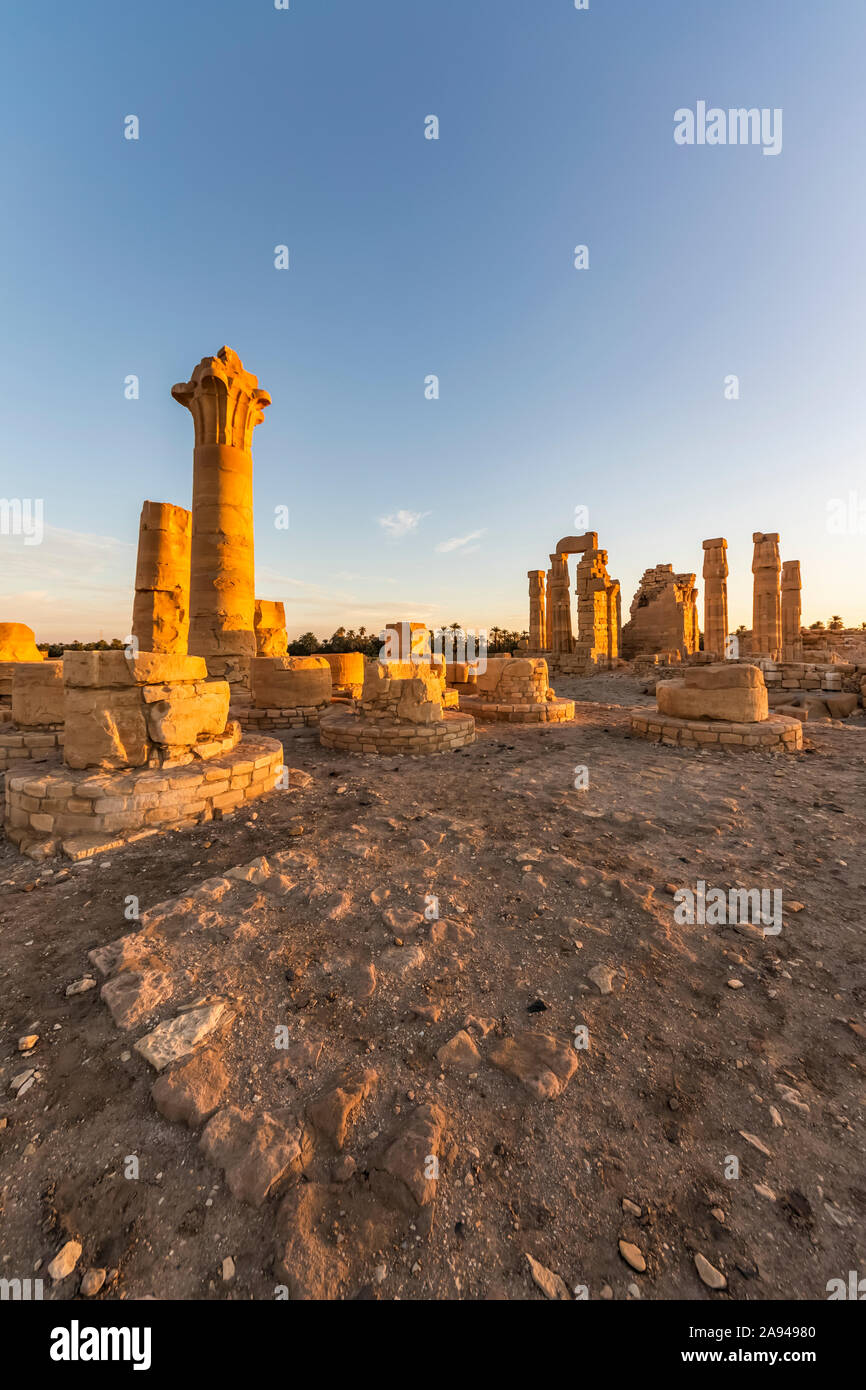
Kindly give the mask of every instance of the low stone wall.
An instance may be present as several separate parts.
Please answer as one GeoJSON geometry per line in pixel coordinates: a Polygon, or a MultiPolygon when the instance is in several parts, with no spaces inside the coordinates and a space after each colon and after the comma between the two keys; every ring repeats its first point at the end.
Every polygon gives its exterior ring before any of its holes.
{"type": "Polygon", "coordinates": [[[0,735],[0,773],[24,761],[43,762],[59,758],[62,752],[64,734],[62,725],[58,725],[53,728],[22,729],[4,724],[3,731],[0,735]]]}
{"type": "Polygon", "coordinates": [[[344,707],[335,707],[322,715],[319,726],[322,747],[360,753],[425,755],[451,751],[471,744],[475,738],[475,721],[469,714],[446,712],[442,718],[429,723],[392,722],[367,718],[344,707]]]}
{"type": "Polygon", "coordinates": [[[62,850],[71,857],[79,859],[160,829],[176,828],[218,818],[273,789],[283,765],[283,746],[275,739],[247,737],[231,751],[213,759],[174,769],[138,769],[95,773],[90,769],[75,770],[65,767],[39,775],[31,771],[9,773],[6,779],[4,822],[7,836],[25,853],[36,850],[39,857],[62,850]]]}
{"type": "Polygon", "coordinates": [[[572,721],[575,715],[575,701],[556,698],[538,703],[511,704],[487,702],[482,697],[460,696],[460,710],[484,721],[502,721],[512,723],[527,723],[534,724],[572,721]]]}
{"type": "Polygon", "coordinates": [[[316,705],[261,709],[252,706],[240,708],[231,712],[237,715],[243,727],[255,731],[266,731],[279,729],[303,727],[318,727],[321,713],[331,707],[331,700],[326,700],[316,705]]]}
{"type": "Polygon", "coordinates": [[[800,751],[803,746],[802,724],[797,718],[772,714],[767,720],[750,723],[731,723],[719,720],[700,721],[667,716],[652,712],[641,711],[631,717],[631,731],[634,736],[671,746],[774,748],[786,751],[800,751]]]}

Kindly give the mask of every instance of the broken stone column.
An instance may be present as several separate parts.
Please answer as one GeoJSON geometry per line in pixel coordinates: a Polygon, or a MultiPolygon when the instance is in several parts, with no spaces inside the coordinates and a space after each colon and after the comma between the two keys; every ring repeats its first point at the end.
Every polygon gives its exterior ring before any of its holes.
{"type": "Polygon", "coordinates": [[[215,357],[203,357],[189,381],[172,387],[172,396],[192,413],[195,431],[191,551],[189,654],[205,657],[210,675],[226,678],[231,684],[249,688],[249,663],[256,653],[255,618],[252,457],[252,433],[270,402],[269,394],[258,387],[257,377],[245,370],[236,352],[224,346],[215,357]]]}
{"type": "Polygon", "coordinates": [[[570,603],[570,584],[567,555],[555,553],[550,555],[551,567],[548,573],[549,634],[550,649],[555,653],[572,653],[573,644],[570,603]]]}
{"type": "Polygon", "coordinates": [[[787,561],[782,564],[781,579],[781,617],[782,639],[782,660],[788,662],[799,662],[804,660],[803,643],[801,633],[801,597],[802,581],[799,561],[787,561]]]}
{"type": "Polygon", "coordinates": [[[713,654],[721,660],[725,657],[728,627],[727,580],[729,569],[726,555],[727,541],[723,537],[703,541],[704,559],[703,565],[704,591],[704,652],[713,654]]]}
{"type": "Polygon", "coordinates": [[[283,602],[255,599],[254,626],[256,638],[256,655],[261,656],[286,656],[288,643],[285,622],[285,610],[283,602]]]}
{"type": "Polygon", "coordinates": [[[752,570],[754,575],[752,648],[754,654],[765,655],[779,661],[781,653],[781,618],[779,533],[753,533],[754,551],[752,570]]]}
{"type": "Polygon", "coordinates": [[[545,650],[546,635],[545,592],[545,572],[541,570],[528,571],[530,608],[529,612],[529,651],[538,652],[545,650]]]}
{"type": "Polygon", "coordinates": [[[189,628],[190,553],[191,515],[186,509],[167,503],[145,501],[141,509],[133,613],[131,630],[140,650],[172,654],[186,654],[189,628]]]}
{"type": "Polygon", "coordinates": [[[578,635],[574,650],[586,665],[607,667],[618,657],[622,646],[621,597],[619,581],[611,579],[607,571],[608,551],[598,549],[595,543],[597,537],[590,532],[591,543],[582,551],[576,572],[578,635]]]}

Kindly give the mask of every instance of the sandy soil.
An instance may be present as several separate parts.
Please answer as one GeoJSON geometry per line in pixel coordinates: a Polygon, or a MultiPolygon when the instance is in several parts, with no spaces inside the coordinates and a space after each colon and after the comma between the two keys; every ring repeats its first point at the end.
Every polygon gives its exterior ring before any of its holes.
{"type": "Polygon", "coordinates": [[[548,729],[485,725],[471,749],[430,760],[355,758],[324,752],[310,736],[286,737],[286,762],[313,775],[305,790],[273,793],[245,815],[144,842],[91,864],[36,866],[0,846],[0,1177],[2,1277],[33,1277],[71,1237],[84,1247],[75,1273],[45,1290],[54,1299],[78,1298],[81,1272],[93,1266],[110,1271],[99,1298],[273,1298],[284,1286],[294,1298],[545,1298],[527,1256],[539,1262],[549,1294],[586,1285],[590,1298],[824,1299],[827,1281],[865,1268],[863,1146],[863,893],[866,888],[866,721],[811,728],[803,755],[714,750],[698,755],[629,738],[627,708],[650,703],[627,675],[557,683],[557,694],[579,700],[576,723],[548,729]],[[155,1074],[133,1043],[185,1004],[220,995],[232,1016],[210,1039],[227,1078],[220,1101],[299,1137],[298,1155],[258,1207],[231,1194],[221,1165],[204,1155],[198,1129],[163,1118],[150,1095],[155,1074]],[[784,907],[781,934],[675,923],[673,891],[702,879],[710,886],[781,889],[784,907]],[[132,953],[147,978],[124,1029],[116,1026],[87,952],[138,932],[132,953]],[[541,1099],[493,1059],[516,1037],[524,1056],[542,1034],[549,1037],[551,1098],[541,1099]],[[418,1128],[439,1157],[439,1179],[413,1193],[405,1161],[418,1128]],[[259,882],[199,887],[263,856],[259,882]],[[715,1292],[698,1277],[696,1253],[724,1277],[727,1289],[715,1292]],[[36,1079],[17,1098],[10,1080],[32,1066],[36,1079]],[[90,974],[97,986],[67,998],[66,986],[90,974]],[[439,1050],[464,1029],[472,1041],[439,1058],[439,1050]],[[19,1036],[40,1035],[29,1058],[16,1051],[19,1036]],[[575,767],[588,768],[589,790],[574,789],[575,767]],[[129,896],[139,899],[140,921],[123,918],[129,896]],[[138,1157],[138,1178],[124,1177],[127,1156],[138,1157]],[[579,1027],[588,1029],[588,1049],[573,1046],[579,1027]],[[620,1241],[641,1252],[627,1264],[620,1241]]]}

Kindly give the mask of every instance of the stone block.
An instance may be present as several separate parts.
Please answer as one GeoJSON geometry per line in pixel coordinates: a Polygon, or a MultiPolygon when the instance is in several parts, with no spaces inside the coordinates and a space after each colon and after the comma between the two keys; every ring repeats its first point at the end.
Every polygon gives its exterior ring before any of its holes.
{"type": "Polygon", "coordinates": [[[12,720],[19,727],[37,727],[64,723],[63,661],[57,660],[35,662],[22,662],[14,665],[12,679],[12,720]]]}
{"type": "Polygon", "coordinates": [[[768,714],[767,692],[762,679],[760,685],[719,686],[707,688],[689,686],[686,679],[660,682],[656,690],[658,713],[678,718],[724,720],[736,723],[749,723],[765,720],[768,714]]]}
{"type": "Polygon", "coordinates": [[[153,742],[163,745],[193,745],[200,737],[221,735],[226,727],[231,689],[227,681],[211,680],[197,685],[160,686],[162,698],[145,704],[147,733],[153,742]]]}
{"type": "Polygon", "coordinates": [[[261,709],[272,707],[283,709],[301,706],[313,706],[330,702],[332,687],[331,669],[327,661],[320,657],[301,657],[278,656],[274,657],[256,657],[251,662],[250,673],[252,704],[261,709]]]}
{"type": "Polygon", "coordinates": [[[107,769],[141,766],[147,762],[149,751],[146,725],[139,690],[134,686],[127,689],[107,689],[67,688],[65,695],[65,731],[64,760],[69,767],[77,769],[93,767],[107,769]]]}

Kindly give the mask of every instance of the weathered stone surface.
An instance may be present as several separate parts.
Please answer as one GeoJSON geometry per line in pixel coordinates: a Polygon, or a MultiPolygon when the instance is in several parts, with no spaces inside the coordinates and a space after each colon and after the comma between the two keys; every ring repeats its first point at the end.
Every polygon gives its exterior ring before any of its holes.
{"type": "Polygon", "coordinates": [[[63,674],[63,662],[59,660],[46,660],[37,662],[21,662],[14,665],[12,677],[12,722],[20,728],[34,728],[62,724],[65,716],[63,674]]]}
{"type": "Polygon", "coordinates": [[[437,1058],[444,1069],[466,1070],[473,1071],[478,1069],[481,1059],[480,1054],[472,1038],[465,1030],[461,1030],[437,1051],[437,1058]]]}
{"type": "MultiPolygon", "coordinates": [[[[385,1153],[380,1171],[398,1181],[401,1189],[405,1189],[416,1206],[424,1207],[434,1201],[437,1189],[437,1165],[430,1161],[437,1158],[446,1122],[444,1112],[436,1104],[425,1104],[418,1107],[405,1123],[400,1133],[385,1153]]],[[[412,1210],[409,1202],[407,1209],[412,1210]]]]}
{"type": "Polygon", "coordinates": [[[229,1084],[229,1076],[221,1057],[214,1049],[207,1049],[180,1063],[159,1077],[153,1085],[151,1093],[156,1107],[165,1118],[173,1122],[184,1122],[191,1127],[199,1126],[216,1111],[222,1101],[229,1084]]]}
{"type": "Polygon", "coordinates": [[[154,653],[186,653],[189,627],[189,603],[191,514],[186,509],[167,503],[145,501],[141,510],[133,612],[131,632],[142,651],[154,653]]]}
{"type": "Polygon", "coordinates": [[[681,658],[698,651],[699,634],[694,573],[674,573],[671,564],[660,564],[645,571],[631,605],[629,622],[622,629],[622,649],[624,658],[631,659],[642,653],[669,653],[681,658]]]}
{"type": "Polygon", "coordinates": [[[363,1102],[369,1095],[377,1083],[377,1074],[374,1070],[366,1069],[357,1075],[346,1074],[340,1083],[310,1104],[306,1112],[318,1135],[337,1150],[342,1149],[345,1143],[349,1126],[354,1120],[363,1102]]]}
{"type": "Polygon", "coordinates": [[[147,763],[149,748],[142,701],[137,688],[119,689],[87,689],[71,688],[67,685],[64,704],[65,716],[64,760],[69,767],[77,769],[90,768],[116,769],[143,766],[147,763]]]}
{"type": "Polygon", "coordinates": [[[655,689],[658,713],[684,719],[715,719],[738,723],[748,723],[766,720],[768,713],[768,697],[762,674],[757,667],[725,663],[718,666],[695,667],[688,670],[683,680],[660,682],[655,689]]]}
{"type": "Polygon", "coordinates": [[[223,1169],[228,1187],[235,1197],[260,1207],[274,1187],[284,1179],[300,1172],[303,1162],[300,1131],[291,1133],[267,1112],[230,1106],[218,1111],[208,1122],[199,1141],[207,1158],[223,1169]]]}
{"type": "Polygon", "coordinates": [[[133,1027],[162,1004],[171,998],[175,988],[175,982],[171,974],[161,970],[153,969],[135,970],[126,968],[104,984],[100,992],[101,997],[108,1006],[117,1027],[127,1030],[133,1027]]]}
{"type": "Polygon", "coordinates": [[[782,564],[781,579],[781,632],[782,660],[786,662],[802,662],[804,650],[801,629],[801,592],[802,586],[800,561],[786,561],[782,564]]]}
{"type": "Polygon", "coordinates": [[[347,653],[321,653],[331,670],[333,692],[347,692],[359,697],[363,686],[366,658],[362,652],[349,652],[347,653]]]}
{"type": "Polygon", "coordinates": [[[32,629],[23,623],[9,622],[1,622],[0,627],[0,662],[36,662],[44,659],[44,655],[35,644],[35,635],[32,629]]]}
{"type": "Polygon", "coordinates": [[[332,688],[331,670],[327,661],[320,657],[262,656],[251,661],[250,672],[252,702],[255,707],[283,709],[320,705],[331,700],[332,688]]]}
{"type": "Polygon", "coordinates": [[[490,1055],[490,1062],[521,1082],[535,1098],[545,1100],[554,1099],[564,1090],[577,1068],[578,1062],[577,1053],[573,1046],[561,1042],[551,1035],[526,1031],[502,1041],[490,1055]]]}
{"type": "Polygon", "coordinates": [[[231,1017],[224,1000],[211,1003],[182,1012],[172,1019],[162,1023],[135,1044],[135,1048],[158,1071],[183,1058],[198,1048],[220,1023],[231,1017]]]}
{"type": "Polygon", "coordinates": [[[230,687],[227,681],[214,679],[190,685],[183,684],[155,687],[162,697],[157,700],[145,698],[147,734],[155,743],[167,745],[193,745],[202,737],[220,735],[225,731],[230,701],[230,687]]]}
{"type": "Polygon", "coordinates": [[[529,623],[529,646],[531,651],[538,652],[545,650],[547,626],[546,610],[545,575],[544,570],[532,570],[528,572],[530,608],[529,623]]]}
{"type": "Polygon", "coordinates": [[[254,628],[256,640],[256,652],[257,656],[273,657],[286,655],[288,642],[286,630],[285,608],[283,602],[256,599],[254,607],[254,628]]]}

